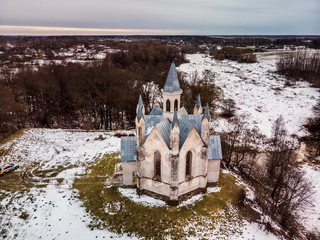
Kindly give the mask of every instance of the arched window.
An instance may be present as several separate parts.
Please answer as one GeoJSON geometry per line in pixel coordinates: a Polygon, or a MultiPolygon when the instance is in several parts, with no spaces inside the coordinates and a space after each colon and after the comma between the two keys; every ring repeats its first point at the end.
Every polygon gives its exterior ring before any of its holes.
{"type": "Polygon", "coordinates": [[[189,151],[186,156],[186,176],[187,176],[191,175],[191,171],[192,159],[192,153],[193,152],[189,151]]]}
{"type": "Polygon", "coordinates": [[[155,170],[154,168],[155,174],[155,178],[159,179],[160,181],[161,175],[161,156],[159,152],[157,150],[154,154],[154,162],[155,170]]]}
{"type": "Polygon", "coordinates": [[[167,99],[166,104],[166,111],[170,112],[170,101],[171,100],[167,99]]]}
{"type": "Polygon", "coordinates": [[[177,98],[174,102],[174,110],[177,111],[178,111],[178,102],[177,98]]]}

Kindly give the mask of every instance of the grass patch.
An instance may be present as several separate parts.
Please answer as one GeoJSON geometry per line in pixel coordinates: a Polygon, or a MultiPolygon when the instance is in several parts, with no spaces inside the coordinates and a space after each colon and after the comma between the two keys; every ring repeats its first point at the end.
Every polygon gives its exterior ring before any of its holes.
{"type": "Polygon", "coordinates": [[[61,165],[59,165],[54,168],[46,169],[42,169],[38,168],[33,171],[32,174],[35,176],[43,178],[51,178],[55,177],[61,172],[68,169],[74,168],[77,166],[71,165],[66,167],[61,165]]]}
{"type": "Polygon", "coordinates": [[[130,236],[142,237],[148,239],[162,239],[167,238],[180,239],[184,239],[186,235],[193,236],[197,236],[198,232],[197,229],[204,228],[211,232],[216,227],[214,223],[219,221],[219,230],[223,231],[227,235],[232,235],[237,231],[232,228],[235,224],[241,225],[241,216],[237,210],[232,212],[230,208],[237,209],[240,191],[239,187],[235,184],[235,177],[221,172],[219,186],[222,190],[219,192],[205,195],[202,200],[195,203],[196,204],[182,207],[171,206],[159,207],[150,207],[135,203],[120,194],[116,187],[106,188],[105,183],[106,179],[113,174],[115,164],[119,162],[118,153],[103,156],[103,158],[97,160],[95,164],[87,168],[86,173],[75,180],[73,186],[74,188],[79,190],[79,197],[86,209],[94,218],[89,227],[94,228],[106,228],[111,231],[120,234],[126,234],[130,236]]]}

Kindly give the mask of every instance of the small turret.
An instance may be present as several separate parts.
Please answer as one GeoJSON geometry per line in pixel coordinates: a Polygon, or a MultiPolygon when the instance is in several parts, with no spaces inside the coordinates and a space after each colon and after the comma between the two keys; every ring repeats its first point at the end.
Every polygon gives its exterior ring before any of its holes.
{"type": "Polygon", "coordinates": [[[172,123],[171,138],[171,145],[172,153],[174,156],[179,154],[179,149],[180,127],[179,120],[177,115],[177,111],[175,111],[174,114],[172,123]]]}
{"type": "Polygon", "coordinates": [[[209,110],[209,106],[208,103],[207,103],[204,114],[203,115],[202,119],[206,118],[210,121],[211,118],[209,110]]]}
{"type": "Polygon", "coordinates": [[[136,143],[138,147],[143,143],[145,136],[145,122],[144,118],[145,110],[142,100],[141,95],[140,95],[136,110],[137,114],[135,121],[136,129],[136,143]]]}
{"type": "Polygon", "coordinates": [[[202,114],[202,109],[200,95],[199,93],[197,99],[195,106],[194,107],[194,114],[202,114]]]}
{"type": "Polygon", "coordinates": [[[141,110],[143,115],[145,114],[145,109],[142,99],[141,95],[140,93],[139,98],[136,110],[136,114],[138,114],[139,108],[140,107],[142,106],[141,110]]]}
{"type": "Polygon", "coordinates": [[[210,118],[209,107],[207,103],[202,119],[201,136],[205,143],[208,144],[209,142],[209,124],[210,118]]]}

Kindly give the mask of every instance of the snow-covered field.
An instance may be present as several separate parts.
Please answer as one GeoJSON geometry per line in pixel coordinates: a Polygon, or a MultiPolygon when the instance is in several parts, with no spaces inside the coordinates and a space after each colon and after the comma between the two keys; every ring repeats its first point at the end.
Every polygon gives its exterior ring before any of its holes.
{"type": "Polygon", "coordinates": [[[6,192],[0,188],[0,221],[1,231],[5,231],[6,239],[92,239],[96,238],[101,239],[112,239],[125,238],[124,236],[118,236],[106,230],[91,230],[88,226],[91,220],[91,216],[87,213],[77,197],[77,193],[72,187],[73,182],[76,175],[82,173],[87,165],[91,163],[97,158],[108,152],[117,152],[120,148],[120,139],[113,136],[115,133],[95,132],[89,132],[74,130],[40,129],[31,129],[25,131],[23,135],[1,146],[0,149],[9,149],[10,151],[8,155],[0,157],[0,163],[13,162],[20,165],[20,169],[0,179],[0,187],[8,184],[5,179],[12,174],[19,174],[22,178],[27,172],[28,178],[34,186],[28,191],[20,191],[6,192]],[[47,176],[41,177],[36,176],[35,171],[39,172],[56,169],[58,167],[71,168],[61,171],[58,175],[54,177],[47,176]],[[104,140],[99,140],[99,135],[103,136],[104,140]],[[61,183],[57,184],[59,179],[64,179],[61,183]],[[22,214],[29,217],[24,219],[22,214]]]}
{"type": "MultiPolygon", "coordinates": [[[[195,70],[200,78],[203,72],[207,70],[212,71],[215,75],[215,84],[223,90],[224,98],[230,98],[235,101],[238,115],[245,114],[246,120],[250,126],[258,128],[263,135],[270,136],[272,125],[275,120],[281,115],[283,115],[289,134],[296,134],[301,137],[307,133],[302,127],[308,117],[313,117],[312,107],[320,96],[319,90],[311,87],[307,82],[299,82],[292,86],[285,86],[286,79],[275,73],[276,69],[276,62],[279,56],[273,53],[258,53],[257,58],[258,62],[250,64],[240,63],[228,60],[218,61],[209,57],[208,55],[200,54],[191,54],[186,56],[190,62],[180,66],[177,70],[184,73],[187,80],[194,75],[195,70]]],[[[225,127],[225,122],[221,118],[215,126],[217,132],[223,131],[225,127]]]]}
{"type": "MultiPolygon", "coordinates": [[[[115,137],[113,132],[88,132],[76,130],[46,129],[28,129],[22,135],[0,146],[0,164],[7,162],[13,162],[20,165],[20,169],[0,179],[0,238],[4,236],[9,239],[128,239],[128,236],[115,234],[105,229],[91,229],[88,225],[93,221],[93,217],[86,211],[78,197],[79,193],[72,187],[76,175],[82,174],[87,166],[106,153],[116,152],[120,150],[120,138],[115,137]],[[13,183],[5,181],[9,176],[14,176],[27,186],[13,186],[14,191],[5,191],[4,187],[13,183]]],[[[216,73],[215,83],[222,88],[225,98],[233,98],[237,105],[237,114],[247,114],[246,121],[253,127],[259,128],[262,133],[270,137],[271,125],[281,113],[284,117],[288,131],[300,135],[307,134],[301,127],[307,118],[312,116],[311,109],[320,95],[318,90],[310,87],[307,83],[298,83],[293,86],[285,86],[285,79],[274,73],[277,56],[270,54],[260,53],[258,57],[258,63],[250,64],[241,64],[230,61],[224,61],[218,62],[202,54],[187,55],[190,63],[181,65],[178,70],[191,75],[196,69],[199,75],[204,70],[210,70],[216,73]]],[[[318,183],[320,179],[320,171],[304,164],[303,169],[307,172],[306,177],[313,182],[315,193],[312,200],[313,204],[301,213],[302,219],[307,225],[308,230],[316,229],[320,232],[320,188],[318,183]]],[[[277,237],[262,230],[257,223],[250,223],[244,220],[238,221],[236,210],[232,209],[227,213],[219,212],[220,215],[227,214],[236,222],[229,230],[234,233],[232,239],[277,239],[277,237]]],[[[230,239],[230,232],[226,235],[226,222],[206,223],[214,225],[214,230],[203,229],[204,224],[200,225],[196,221],[205,222],[209,219],[198,219],[196,215],[194,219],[189,219],[185,230],[190,229],[197,233],[198,238],[211,236],[223,239],[230,239]]],[[[132,201],[150,207],[159,207],[164,206],[164,202],[145,196],[139,197],[134,190],[120,188],[119,192],[132,201]]],[[[204,194],[199,194],[180,204],[180,207],[189,206],[203,199],[204,194]]],[[[253,200],[254,194],[249,187],[245,186],[249,200],[253,200]]],[[[208,189],[207,194],[213,194],[221,190],[217,187],[208,189]]],[[[223,131],[226,123],[221,119],[217,131],[223,131]]]]}
{"type": "MultiPolygon", "coordinates": [[[[120,139],[115,137],[113,132],[90,132],[71,130],[49,129],[28,129],[22,135],[0,146],[0,150],[9,149],[8,154],[0,157],[0,163],[9,162],[15,162],[20,165],[20,169],[0,179],[0,187],[10,183],[6,182],[7,177],[17,175],[21,178],[27,175],[26,180],[33,184],[29,190],[20,190],[8,192],[0,188],[0,225],[5,234],[7,239],[111,239],[126,239],[130,237],[123,235],[118,235],[107,230],[92,229],[88,226],[93,218],[87,213],[78,197],[78,192],[71,187],[76,176],[84,172],[85,167],[103,154],[119,151],[120,145],[120,139]],[[50,176],[51,172],[40,177],[38,172],[57,169],[59,165],[65,167],[56,176],[50,176]],[[103,140],[99,140],[99,135],[103,136],[103,140]]],[[[257,224],[244,221],[237,223],[230,229],[236,233],[232,239],[256,239],[261,236],[265,239],[276,239],[276,237],[261,230],[257,224]]],[[[132,189],[118,189],[121,193],[129,199],[143,205],[155,207],[163,206],[164,202],[145,196],[139,197],[132,189]]],[[[204,194],[200,194],[182,203],[180,207],[189,205],[202,200],[204,194]]],[[[196,223],[197,219],[188,222],[201,238],[201,230],[196,223]]],[[[208,194],[213,194],[221,189],[216,187],[208,189],[208,194]]],[[[218,235],[221,239],[231,235],[221,231],[218,235]]],[[[217,222],[217,229],[222,229],[225,224],[217,222]]],[[[210,236],[217,236],[216,230],[210,236]]]]}

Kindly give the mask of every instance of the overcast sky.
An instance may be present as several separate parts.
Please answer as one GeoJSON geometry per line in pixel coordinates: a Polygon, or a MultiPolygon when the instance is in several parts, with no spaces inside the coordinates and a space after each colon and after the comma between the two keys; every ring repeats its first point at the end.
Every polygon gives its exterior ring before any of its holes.
{"type": "Polygon", "coordinates": [[[0,34],[104,34],[203,34],[210,35],[235,34],[320,34],[320,0],[0,0],[0,34]]]}

